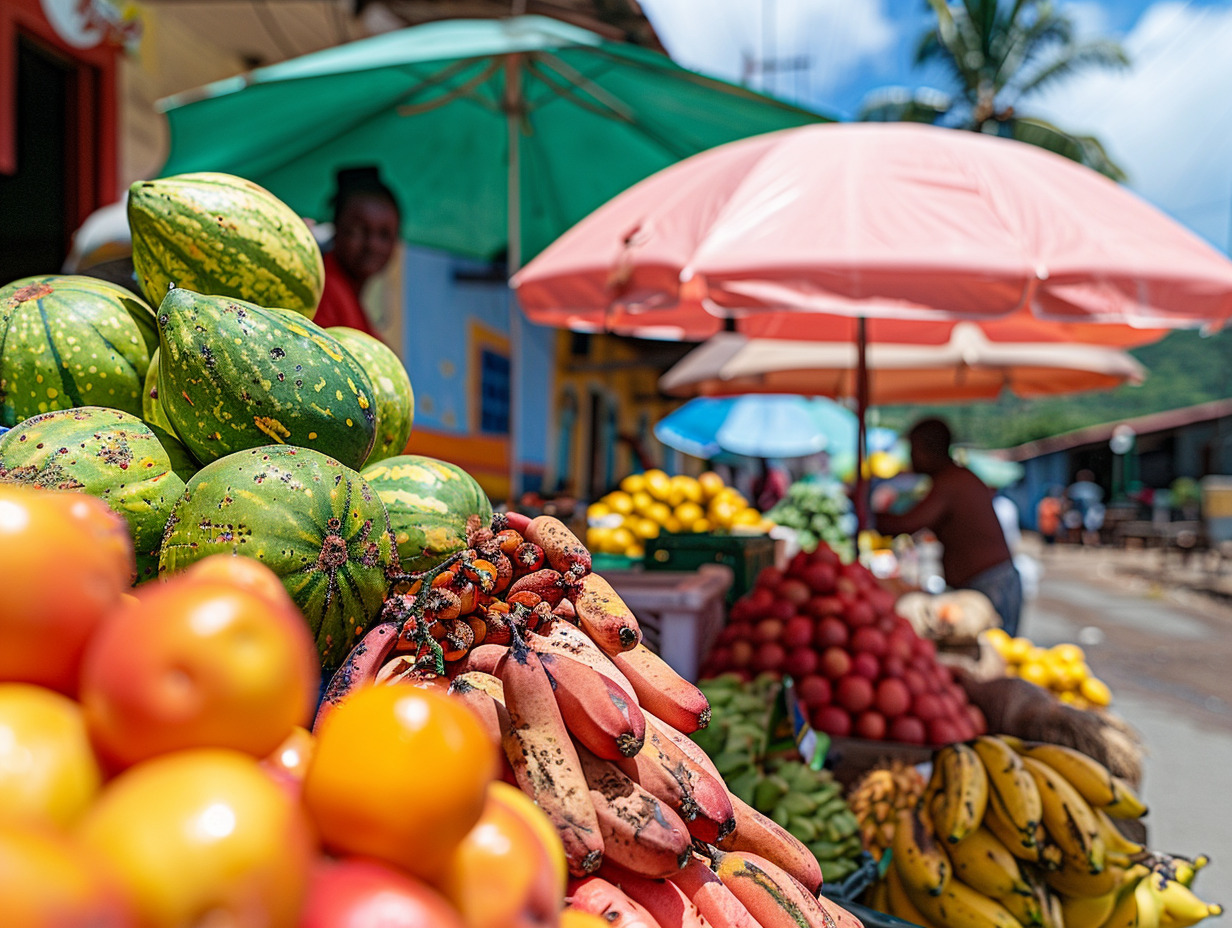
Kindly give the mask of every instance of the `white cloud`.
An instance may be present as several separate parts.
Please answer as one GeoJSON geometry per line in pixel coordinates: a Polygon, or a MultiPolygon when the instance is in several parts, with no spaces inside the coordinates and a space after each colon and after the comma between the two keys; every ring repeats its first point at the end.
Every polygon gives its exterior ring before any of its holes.
{"type": "Polygon", "coordinates": [[[1223,250],[1229,244],[1232,202],[1232,44],[1232,9],[1195,6],[1171,1],[1152,4],[1123,41],[1133,65],[1127,73],[1089,71],[1061,83],[1055,89],[1023,105],[1023,110],[1049,118],[1070,131],[1091,133],[1101,140],[1130,176],[1130,187],[1223,250]]]}
{"type": "MultiPolygon", "coordinates": [[[[642,0],[641,4],[671,56],[681,64],[738,82],[745,77],[747,61],[770,57],[778,60],[808,55],[807,76],[786,71],[771,79],[771,88],[786,96],[794,96],[800,80],[807,80],[807,96],[821,99],[855,64],[873,62],[896,43],[896,27],[885,11],[885,0],[733,0],[642,0]],[[774,29],[766,28],[765,14],[772,18],[774,29]]],[[[762,86],[757,78],[752,84],[762,86]]]]}

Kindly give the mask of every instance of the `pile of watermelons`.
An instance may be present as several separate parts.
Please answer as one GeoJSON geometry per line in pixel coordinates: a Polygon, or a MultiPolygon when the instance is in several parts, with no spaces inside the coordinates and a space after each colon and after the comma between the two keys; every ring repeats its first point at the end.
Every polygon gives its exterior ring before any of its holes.
{"type": "Polygon", "coordinates": [[[311,321],[322,291],[322,254],[305,222],[268,191],[236,176],[200,173],[134,183],[128,209],[139,294],[84,275],[30,277],[0,287],[0,427],[0,481],[82,491],[102,498],[129,522],[136,551],[138,584],[222,550],[258,558],[278,574],[310,623],[326,670],[338,665],[382,609],[392,578],[429,567],[466,546],[467,520],[491,521],[491,504],[474,479],[452,464],[402,453],[412,428],[414,400],[409,375],[397,355],[381,341],[351,328],[322,328],[311,321]]]}

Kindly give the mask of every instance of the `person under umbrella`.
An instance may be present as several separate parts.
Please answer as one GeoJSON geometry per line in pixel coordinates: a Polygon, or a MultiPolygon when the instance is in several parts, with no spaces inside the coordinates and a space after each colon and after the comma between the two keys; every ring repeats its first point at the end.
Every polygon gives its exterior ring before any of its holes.
{"type": "Polygon", "coordinates": [[[942,567],[946,582],[951,588],[976,590],[987,596],[1001,619],[1004,630],[1012,636],[1017,635],[1023,597],[1022,583],[993,503],[994,492],[969,470],[957,464],[950,456],[951,431],[942,419],[928,418],[917,422],[909,432],[912,469],[931,478],[931,486],[924,498],[903,514],[880,513],[876,517],[876,528],[885,535],[910,534],[926,528],[931,530],[942,546],[942,567]]]}

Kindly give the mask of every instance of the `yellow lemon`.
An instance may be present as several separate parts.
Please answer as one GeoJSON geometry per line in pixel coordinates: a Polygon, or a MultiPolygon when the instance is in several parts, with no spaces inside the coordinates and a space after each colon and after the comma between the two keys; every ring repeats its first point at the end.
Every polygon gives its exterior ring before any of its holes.
{"type": "Polygon", "coordinates": [[[659,469],[646,470],[644,476],[646,490],[659,500],[666,500],[671,487],[671,478],[663,471],[659,469]]]}
{"type": "Polygon", "coordinates": [[[705,518],[700,518],[693,523],[691,529],[695,533],[707,533],[713,531],[713,526],[709,519],[705,518]]]}
{"type": "Polygon", "coordinates": [[[635,534],[642,539],[650,539],[658,537],[661,529],[661,524],[650,518],[641,519],[635,534]]]}
{"type": "Polygon", "coordinates": [[[633,507],[634,511],[641,515],[648,515],[650,508],[656,501],[654,497],[647,491],[640,491],[632,495],[633,507]]]}
{"type": "Polygon", "coordinates": [[[997,627],[988,628],[984,633],[984,637],[987,642],[999,655],[1004,656],[1006,647],[1012,638],[1003,628],[997,627]]]}
{"type": "Polygon", "coordinates": [[[757,510],[750,507],[746,507],[735,512],[732,517],[732,526],[758,526],[761,522],[761,514],[757,510]]]}
{"type": "Polygon", "coordinates": [[[644,557],[645,553],[643,546],[634,544],[624,550],[623,554],[627,557],[634,559],[640,559],[644,557]]]}
{"type": "Polygon", "coordinates": [[[680,520],[673,515],[669,515],[662,523],[663,531],[674,534],[678,534],[684,531],[684,527],[680,520]]]}
{"type": "Polygon", "coordinates": [[[667,503],[659,501],[655,501],[648,510],[647,516],[662,525],[672,516],[672,510],[667,503]]]}
{"type": "Polygon", "coordinates": [[[717,473],[711,471],[706,471],[697,477],[697,481],[705,499],[708,500],[713,497],[726,486],[723,480],[717,473]]]}
{"type": "Polygon", "coordinates": [[[1111,704],[1111,692],[1106,683],[1094,676],[1087,676],[1079,686],[1079,693],[1094,706],[1105,707],[1111,704]]]}
{"type": "Polygon", "coordinates": [[[1044,688],[1050,688],[1052,681],[1052,675],[1046,664],[1042,661],[1029,659],[1023,662],[1018,670],[1018,675],[1023,678],[1044,688]]]}
{"type": "Polygon", "coordinates": [[[1034,647],[1034,645],[1029,639],[1019,636],[1011,639],[1006,646],[1004,655],[1007,661],[1015,663],[1020,663],[1028,656],[1034,647]]]}
{"type": "Polygon", "coordinates": [[[613,529],[604,527],[590,527],[586,533],[586,546],[592,550],[603,550],[612,533],[613,529]]]}
{"type": "Polygon", "coordinates": [[[612,514],[611,507],[602,502],[595,502],[588,506],[586,512],[588,520],[598,520],[606,517],[612,514]]]}
{"type": "Polygon", "coordinates": [[[623,491],[631,495],[646,490],[646,482],[644,474],[630,474],[620,481],[619,488],[623,491]]]}
{"type": "Polygon", "coordinates": [[[633,532],[623,526],[613,530],[611,539],[612,547],[619,551],[635,545],[637,540],[633,532]]]}
{"type": "Polygon", "coordinates": [[[704,495],[702,487],[698,480],[688,475],[676,475],[671,478],[670,497],[669,501],[674,506],[687,501],[701,504],[704,500],[704,495]]]}
{"type": "Polygon", "coordinates": [[[1061,660],[1073,664],[1081,664],[1085,659],[1085,654],[1082,648],[1076,644],[1068,643],[1064,643],[1053,646],[1049,651],[1061,660]]]}
{"type": "Polygon", "coordinates": [[[678,506],[673,510],[673,514],[686,526],[690,526],[699,519],[703,518],[705,513],[701,506],[694,502],[684,502],[678,506]]]}
{"type": "Polygon", "coordinates": [[[868,461],[872,476],[881,479],[888,479],[894,477],[900,470],[899,462],[891,455],[884,451],[875,451],[869,457],[868,461]]]}
{"type": "Polygon", "coordinates": [[[605,496],[604,500],[610,508],[612,512],[624,515],[628,515],[634,511],[634,505],[632,496],[622,491],[615,491],[605,496]]]}

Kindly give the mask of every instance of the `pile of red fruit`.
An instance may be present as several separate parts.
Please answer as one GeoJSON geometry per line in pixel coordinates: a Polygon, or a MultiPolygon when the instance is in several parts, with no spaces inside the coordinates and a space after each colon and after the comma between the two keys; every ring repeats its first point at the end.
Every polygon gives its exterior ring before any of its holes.
{"type": "Polygon", "coordinates": [[[814,728],[831,735],[934,745],[969,739],[985,731],[984,717],[946,666],[937,660],[935,643],[918,635],[908,620],[895,612],[896,596],[881,586],[871,572],[858,563],[845,563],[823,542],[813,553],[798,553],[784,570],[769,566],[761,571],[752,590],[731,607],[729,620],[701,669],[702,678],[730,672],[747,679],[764,672],[790,675],[814,728]]]}

